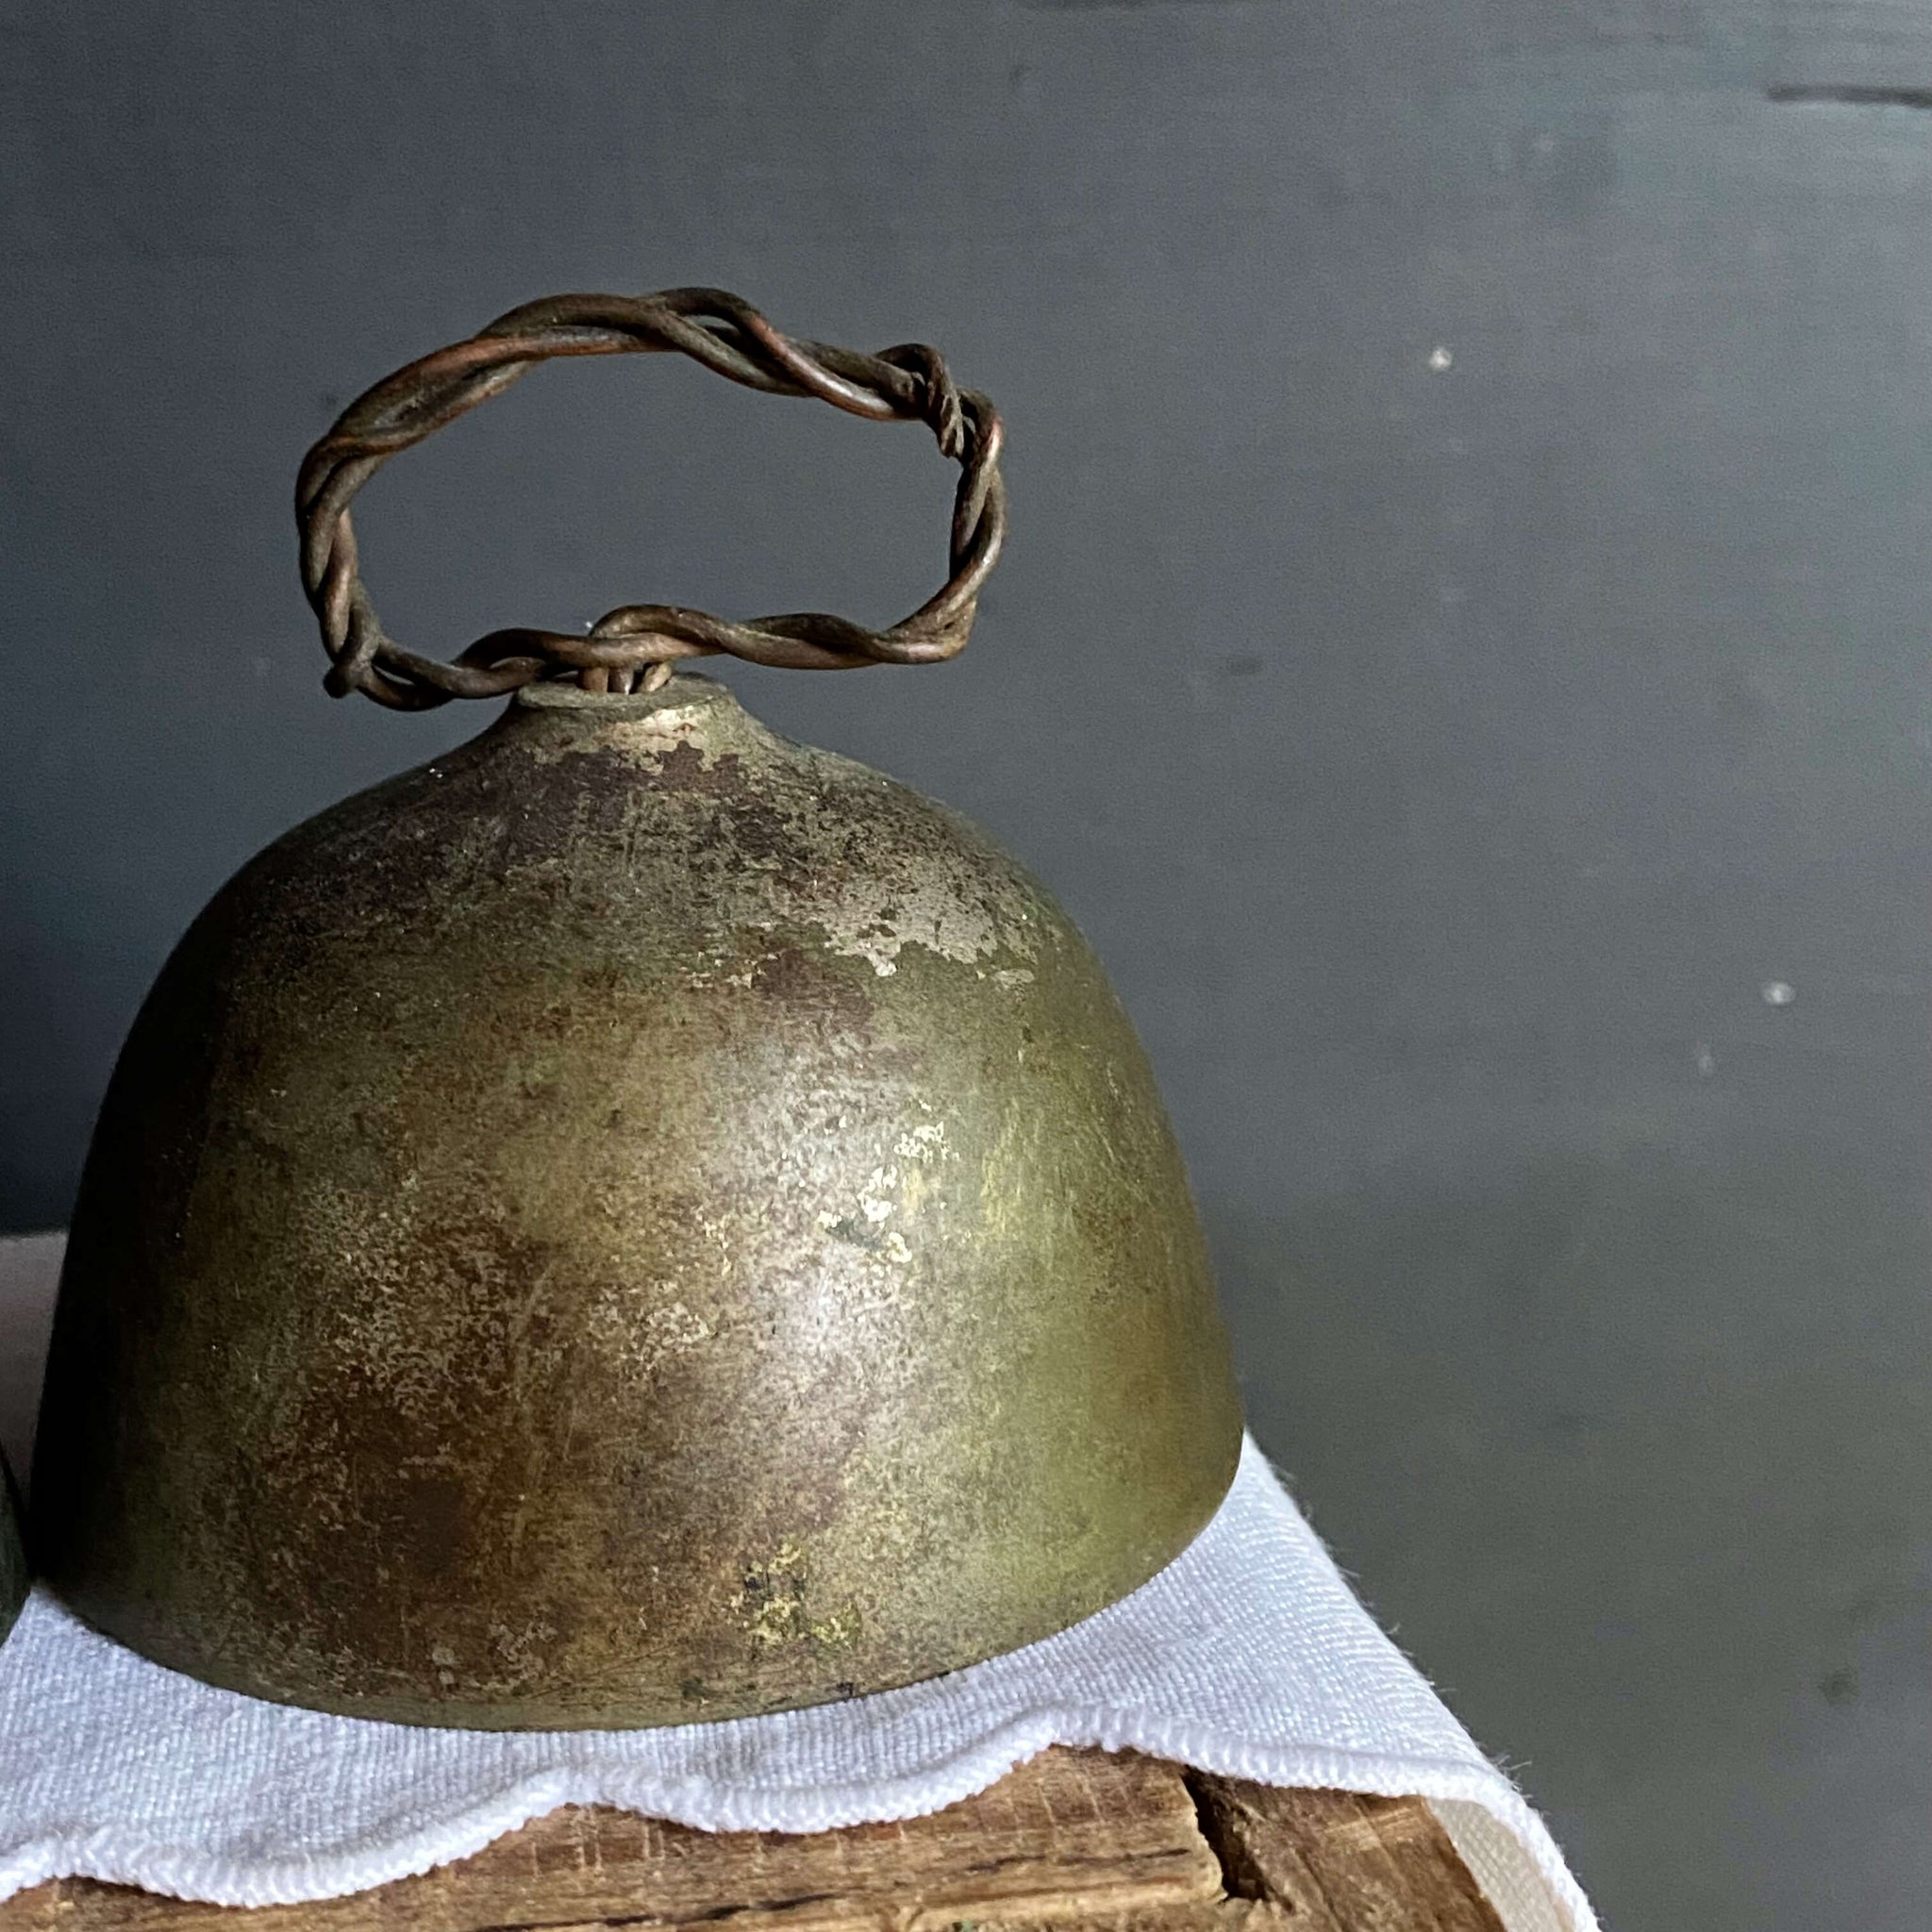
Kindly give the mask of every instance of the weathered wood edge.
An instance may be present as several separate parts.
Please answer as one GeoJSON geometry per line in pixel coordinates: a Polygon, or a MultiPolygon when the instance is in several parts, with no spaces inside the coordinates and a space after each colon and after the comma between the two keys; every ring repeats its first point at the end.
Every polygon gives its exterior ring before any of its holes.
{"type": "Polygon", "coordinates": [[[455,1864],[348,1897],[246,1911],[79,1879],[56,1880],[0,1904],[0,1932],[527,1932],[586,1927],[712,1926],[739,1932],[943,1932],[953,1927],[1083,1926],[1118,1932],[1501,1932],[1501,1925],[1425,1802],[1335,1792],[1288,1791],[1197,1774],[1138,1755],[1054,1748],[982,1793],[925,1818],[811,1834],[709,1833],[601,1807],[562,1807],[455,1864]]]}
{"type": "Polygon", "coordinates": [[[1501,1922],[1426,1800],[1328,1790],[1289,1790],[1189,1772],[1183,1774],[1197,1803],[1200,1825],[1221,1866],[1226,1890],[1233,1896],[1268,1902],[1285,1911],[1301,1932],[1505,1932],[1501,1922]]]}

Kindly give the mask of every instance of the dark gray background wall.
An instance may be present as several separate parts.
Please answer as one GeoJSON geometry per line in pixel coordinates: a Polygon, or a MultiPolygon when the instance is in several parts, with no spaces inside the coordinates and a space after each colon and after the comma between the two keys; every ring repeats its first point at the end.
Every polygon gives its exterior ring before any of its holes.
{"type": "MultiPolygon", "coordinates": [[[[1381,1615],[1549,1813],[1616,1926],[1911,1928],[1932,1922],[1927,1052],[1932,1003],[1932,707],[1926,543],[1932,19],[1916,0],[1437,0],[1437,5],[1244,4],[215,5],[0,6],[5,748],[0,754],[0,1225],[61,1221],[109,1061],[147,979],[197,905],[255,847],[324,803],[480,728],[476,707],[411,719],[327,703],[294,569],[288,493],[301,449],[366,381],[539,291],[719,282],[800,332],[861,346],[929,338],[1008,412],[1015,535],[968,656],[946,670],[828,678],[724,673],[773,724],[877,763],[987,821],[1061,892],[1109,960],[1161,1073],[1218,1247],[1255,1426],[1381,1615]]],[[[733,391],[688,364],[548,370],[384,475],[358,506],[370,582],[395,634],[441,653],[500,623],[577,623],[627,599],[897,616],[939,582],[951,475],[924,438],[733,391]]]]}

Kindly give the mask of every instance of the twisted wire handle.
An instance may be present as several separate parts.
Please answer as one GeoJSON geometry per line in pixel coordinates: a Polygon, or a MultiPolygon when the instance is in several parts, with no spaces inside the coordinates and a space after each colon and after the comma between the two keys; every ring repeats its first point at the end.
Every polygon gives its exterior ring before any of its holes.
{"type": "Polygon", "coordinates": [[[909,343],[870,355],[788,337],[738,296],[698,287],[639,296],[566,293],[516,308],[467,340],[421,358],[353,401],[303,460],[295,491],[303,582],[331,663],[325,688],[339,698],[356,691],[394,708],[424,709],[458,698],[497,696],[539,678],[573,675],[589,690],[622,691],[662,685],[675,660],[723,653],[768,665],[808,670],[945,661],[966,645],[979,591],[999,555],[1006,525],[999,415],[985,394],[957,387],[935,349],[909,343]],[[486,634],[447,663],[410,652],[385,634],[361,578],[349,505],[358,491],[389,460],[555,357],[680,351],[732,380],[769,393],[814,397],[872,420],[923,420],[961,472],[953,511],[949,579],[938,593],[899,623],[877,633],[825,612],[789,613],[733,623],[679,606],[632,605],[609,611],[582,635],[517,627],[486,634]]]}

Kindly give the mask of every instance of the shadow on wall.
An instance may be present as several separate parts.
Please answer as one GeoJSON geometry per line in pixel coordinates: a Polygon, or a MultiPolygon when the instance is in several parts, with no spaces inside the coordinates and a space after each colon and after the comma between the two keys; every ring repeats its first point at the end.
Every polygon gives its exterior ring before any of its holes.
{"type": "MultiPolygon", "coordinates": [[[[1786,1139],[1721,1164],[1657,1147],[1536,1161],[1491,1187],[1429,1193],[1391,1179],[1272,1222],[1231,1209],[1209,1213],[1253,1428],[1366,1596],[1488,1748],[1519,1766],[1590,1883],[1594,1845],[1631,1910],[1633,1874],[1654,1869],[1661,1923],[1705,1903],[1725,1924],[1740,1891],[1836,1887],[1818,1905],[1834,1924],[1853,1868],[1897,1874],[1896,1845],[1919,1840],[1928,1780],[1920,1741],[1932,1721],[1914,1655],[1932,1600],[1926,1553],[1912,1535],[1932,1493],[1932,1351],[1926,1338],[1927,1227],[1900,1179],[1786,1139]]],[[[1894,1923],[1876,1890],[1858,1923],[1894,1923]]]]}

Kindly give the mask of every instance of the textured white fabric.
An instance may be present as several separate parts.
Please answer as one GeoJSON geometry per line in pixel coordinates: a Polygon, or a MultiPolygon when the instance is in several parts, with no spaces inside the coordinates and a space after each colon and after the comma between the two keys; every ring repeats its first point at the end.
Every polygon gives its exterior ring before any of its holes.
{"type": "MultiPolygon", "coordinates": [[[[557,1805],[604,1803],[706,1827],[802,1830],[924,1813],[974,1793],[1052,1742],[1129,1748],[1272,1783],[1430,1797],[1513,1932],[1594,1932],[1594,1918],[1540,1820],[1365,1613],[1251,1442],[1227,1502],[1193,1546],[1124,1602],[1041,1643],[926,1684],[815,1710],[658,1731],[493,1734],[418,1729],[295,1711],[200,1685],[99,1638],[38,1591],[0,1656],[0,1896],[56,1875],[81,1874],[225,1904],[290,1902],[356,1891],[468,1854],[557,1805]]],[[[43,1241],[0,1250],[0,1319],[8,1341],[42,1336],[57,1243],[43,1241]]]]}

